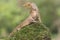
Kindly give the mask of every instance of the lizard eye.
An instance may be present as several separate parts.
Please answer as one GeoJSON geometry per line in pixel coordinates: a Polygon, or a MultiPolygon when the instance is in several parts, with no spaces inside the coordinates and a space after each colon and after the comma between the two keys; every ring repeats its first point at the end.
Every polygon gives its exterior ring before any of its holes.
{"type": "Polygon", "coordinates": [[[31,6],[29,3],[28,6],[31,6]]]}
{"type": "Polygon", "coordinates": [[[31,3],[29,1],[28,3],[26,3],[22,6],[28,7],[26,8],[31,8],[31,3]]]}

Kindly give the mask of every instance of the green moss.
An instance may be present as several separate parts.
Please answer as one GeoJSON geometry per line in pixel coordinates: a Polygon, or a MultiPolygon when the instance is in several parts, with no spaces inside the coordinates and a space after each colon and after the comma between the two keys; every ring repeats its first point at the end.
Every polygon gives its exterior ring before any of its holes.
{"type": "Polygon", "coordinates": [[[13,37],[10,37],[10,40],[51,40],[50,36],[50,32],[49,32],[48,28],[43,25],[39,23],[35,23],[30,25],[29,25],[23,28],[19,31],[15,33],[13,37]]]}

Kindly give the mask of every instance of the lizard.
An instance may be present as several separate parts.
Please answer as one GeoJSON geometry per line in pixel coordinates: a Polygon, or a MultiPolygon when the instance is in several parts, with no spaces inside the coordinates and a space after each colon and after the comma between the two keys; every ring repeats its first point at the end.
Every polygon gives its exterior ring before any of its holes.
{"type": "Polygon", "coordinates": [[[14,35],[14,33],[18,31],[25,26],[26,26],[32,23],[33,21],[33,23],[37,21],[35,20],[38,19],[38,20],[41,24],[41,21],[38,8],[36,4],[31,2],[28,2],[26,3],[22,6],[29,8],[30,10],[30,14],[27,19],[26,17],[26,20],[25,20],[20,24],[10,33],[9,37],[14,35]]]}

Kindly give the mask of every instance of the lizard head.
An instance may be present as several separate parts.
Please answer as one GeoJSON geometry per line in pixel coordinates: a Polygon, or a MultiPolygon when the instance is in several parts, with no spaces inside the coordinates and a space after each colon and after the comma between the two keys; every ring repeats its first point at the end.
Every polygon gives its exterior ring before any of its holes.
{"type": "Polygon", "coordinates": [[[31,8],[31,4],[33,3],[30,2],[28,2],[23,5],[23,6],[27,8],[31,8]]]}
{"type": "Polygon", "coordinates": [[[34,3],[30,2],[26,2],[23,6],[30,9],[37,10],[38,10],[37,5],[34,3]]]}

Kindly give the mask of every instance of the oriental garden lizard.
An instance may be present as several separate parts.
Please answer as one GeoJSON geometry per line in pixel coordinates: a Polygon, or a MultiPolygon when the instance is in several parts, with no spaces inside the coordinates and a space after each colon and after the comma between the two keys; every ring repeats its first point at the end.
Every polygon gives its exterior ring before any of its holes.
{"type": "Polygon", "coordinates": [[[10,33],[9,37],[13,36],[15,32],[19,31],[19,30],[25,26],[26,26],[32,23],[33,22],[34,23],[38,21],[41,23],[41,19],[40,18],[38,9],[35,3],[29,2],[28,2],[24,4],[25,7],[30,8],[31,12],[30,10],[30,14],[26,20],[25,20],[20,24],[10,33]],[[38,20],[37,21],[37,19],[38,19],[38,20]]]}

